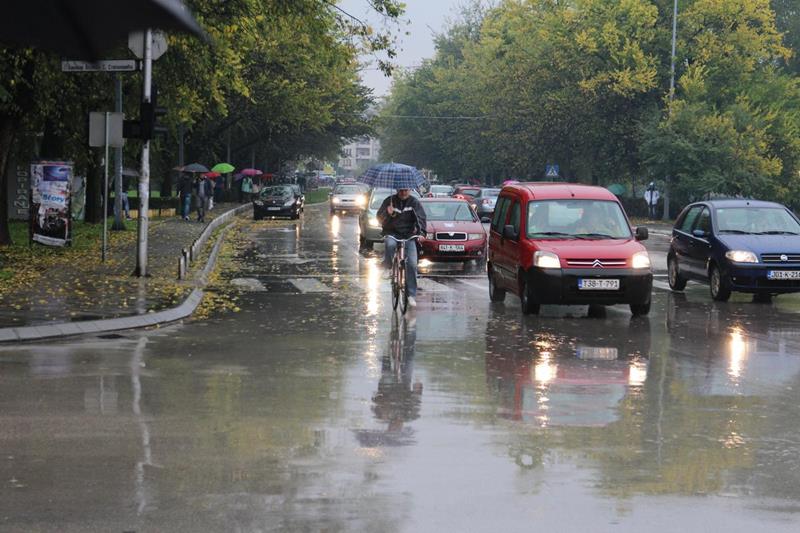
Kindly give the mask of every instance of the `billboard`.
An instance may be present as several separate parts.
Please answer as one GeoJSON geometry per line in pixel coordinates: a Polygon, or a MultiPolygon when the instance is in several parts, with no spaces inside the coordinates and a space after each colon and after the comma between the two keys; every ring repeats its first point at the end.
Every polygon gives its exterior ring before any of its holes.
{"type": "Polygon", "coordinates": [[[31,164],[31,237],[33,241],[52,246],[63,246],[71,243],[71,184],[73,169],[71,162],[50,162],[44,161],[31,164]]]}

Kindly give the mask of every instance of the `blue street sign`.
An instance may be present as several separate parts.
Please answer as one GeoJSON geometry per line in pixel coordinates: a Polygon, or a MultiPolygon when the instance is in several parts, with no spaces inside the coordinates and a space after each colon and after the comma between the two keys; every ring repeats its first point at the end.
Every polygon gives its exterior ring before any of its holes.
{"type": "Polygon", "coordinates": [[[559,165],[546,165],[546,168],[545,177],[550,178],[558,178],[559,176],[559,165]]]}

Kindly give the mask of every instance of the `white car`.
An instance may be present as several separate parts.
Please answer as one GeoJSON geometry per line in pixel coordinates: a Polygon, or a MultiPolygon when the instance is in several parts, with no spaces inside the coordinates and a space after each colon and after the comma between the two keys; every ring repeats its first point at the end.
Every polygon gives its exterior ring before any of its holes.
{"type": "Polygon", "coordinates": [[[330,195],[329,204],[330,202],[330,213],[333,214],[337,212],[351,212],[360,213],[366,208],[367,202],[367,194],[365,186],[360,184],[353,183],[351,184],[340,184],[336,185],[330,195]]]}

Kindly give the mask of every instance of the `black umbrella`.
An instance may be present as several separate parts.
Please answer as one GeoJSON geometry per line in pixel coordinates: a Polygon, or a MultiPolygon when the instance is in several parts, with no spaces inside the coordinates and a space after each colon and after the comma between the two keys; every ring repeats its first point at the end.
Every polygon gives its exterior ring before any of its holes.
{"type": "Polygon", "coordinates": [[[205,173],[210,172],[208,168],[198,163],[192,163],[192,164],[185,166],[181,170],[182,172],[193,173],[205,173]]]}
{"type": "Polygon", "coordinates": [[[181,0],[26,0],[5,3],[3,14],[0,18],[0,41],[51,50],[70,58],[95,60],[102,59],[103,52],[126,42],[129,32],[151,29],[173,30],[191,33],[206,38],[205,34],[181,0]]]}

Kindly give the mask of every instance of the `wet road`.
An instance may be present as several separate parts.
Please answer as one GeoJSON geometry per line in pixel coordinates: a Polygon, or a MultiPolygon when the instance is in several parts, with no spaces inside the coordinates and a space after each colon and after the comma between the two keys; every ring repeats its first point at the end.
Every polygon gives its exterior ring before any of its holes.
{"type": "MultiPolygon", "coordinates": [[[[355,217],[330,217],[315,207],[294,227],[255,230],[241,270],[224,275],[242,288],[241,313],[148,332],[0,349],[0,531],[677,531],[799,531],[800,512],[800,297],[781,297],[766,306],[736,295],[728,304],[711,303],[706,286],[690,285],[684,296],[667,292],[661,276],[649,319],[633,319],[625,306],[589,317],[586,308],[543,307],[542,317],[523,317],[513,295],[503,304],[489,304],[484,275],[471,269],[429,267],[422,282],[418,309],[402,321],[390,318],[388,284],[380,276],[378,252],[358,253],[355,217]]],[[[662,271],[666,238],[655,236],[648,242],[662,271]]]]}

